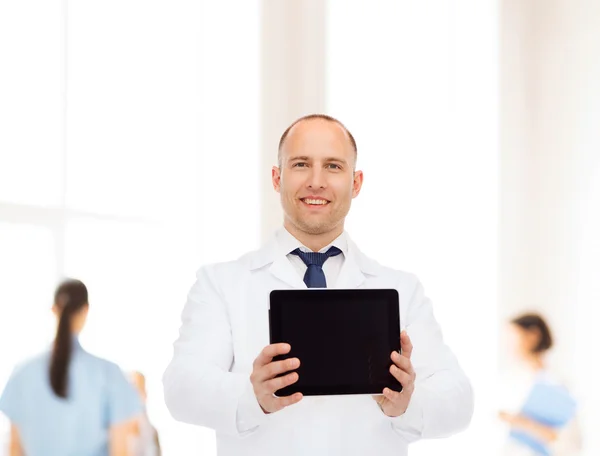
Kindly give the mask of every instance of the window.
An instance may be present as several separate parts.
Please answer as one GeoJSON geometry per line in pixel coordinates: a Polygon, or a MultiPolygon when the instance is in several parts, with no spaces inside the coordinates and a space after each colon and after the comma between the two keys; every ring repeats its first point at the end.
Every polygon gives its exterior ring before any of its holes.
{"type": "MultiPolygon", "coordinates": [[[[0,289],[0,343],[15,348],[3,352],[0,368],[0,390],[16,362],[49,346],[56,324],[50,310],[54,288],[63,275],[83,279],[90,291],[90,316],[80,340],[87,350],[118,363],[124,370],[140,369],[147,377],[149,415],[160,434],[164,454],[215,454],[213,432],[174,422],[166,409],[162,395],[162,374],[172,355],[172,344],[178,334],[181,311],[197,267],[213,261],[234,258],[259,245],[258,179],[259,153],[259,5],[256,0],[237,5],[233,16],[225,3],[185,1],[77,1],[40,0],[25,2],[5,2],[0,5],[0,62],[5,71],[0,72],[0,125],[5,128],[0,135],[0,272],[3,279],[0,289]]],[[[0,435],[5,438],[8,424],[3,421],[0,435]]]]}

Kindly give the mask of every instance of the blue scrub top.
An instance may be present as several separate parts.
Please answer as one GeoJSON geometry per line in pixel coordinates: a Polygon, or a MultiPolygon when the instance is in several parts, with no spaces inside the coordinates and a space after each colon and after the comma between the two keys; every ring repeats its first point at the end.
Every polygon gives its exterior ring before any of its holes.
{"type": "Polygon", "coordinates": [[[68,397],[64,399],[56,396],[51,388],[49,380],[49,365],[51,353],[45,353],[15,368],[0,398],[0,409],[18,429],[24,452],[27,456],[107,456],[109,452],[108,446],[109,428],[113,425],[135,418],[142,412],[142,405],[138,393],[117,365],[94,356],[85,351],[75,338],[69,370],[68,397]]]}

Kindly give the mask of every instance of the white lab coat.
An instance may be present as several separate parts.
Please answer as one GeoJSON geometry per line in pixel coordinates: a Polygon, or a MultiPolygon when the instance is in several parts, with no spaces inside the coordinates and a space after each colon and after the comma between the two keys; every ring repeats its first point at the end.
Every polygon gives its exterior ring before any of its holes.
{"type": "Polygon", "coordinates": [[[352,241],[348,240],[348,252],[334,288],[395,288],[399,292],[401,326],[407,330],[414,346],[412,360],[416,373],[415,391],[405,415],[393,418],[386,417],[370,395],[305,397],[299,403],[269,415],[263,413],[254,395],[249,378],[255,358],[269,342],[268,314],[269,294],[274,289],[306,288],[301,277],[284,254],[280,254],[275,237],[261,249],[232,262],[215,264],[200,269],[183,311],[180,335],[174,346],[174,356],[163,377],[166,404],[175,420],[216,429],[218,454],[222,456],[340,455],[349,456],[359,455],[398,456],[407,455],[407,444],[418,439],[448,436],[467,428],[473,412],[472,387],[449,348],[445,345],[429,299],[425,297],[422,286],[414,275],[383,267],[363,254],[352,241]]]}

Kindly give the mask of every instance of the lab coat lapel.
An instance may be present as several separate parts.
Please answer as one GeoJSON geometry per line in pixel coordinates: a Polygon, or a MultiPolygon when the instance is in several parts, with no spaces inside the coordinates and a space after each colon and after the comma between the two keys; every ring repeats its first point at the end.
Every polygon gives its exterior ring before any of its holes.
{"type": "Polygon", "coordinates": [[[251,263],[251,269],[257,269],[265,267],[274,280],[275,278],[280,285],[273,288],[286,288],[281,286],[281,282],[291,288],[306,288],[304,282],[287,257],[279,252],[276,238],[274,234],[271,239],[266,243],[264,247],[257,251],[253,256],[251,263]]]}
{"type": "Polygon", "coordinates": [[[334,288],[343,289],[351,289],[360,288],[365,282],[368,276],[378,275],[381,271],[380,266],[375,262],[367,257],[361,252],[353,241],[348,236],[348,251],[337,281],[334,288]]]}
{"type": "Polygon", "coordinates": [[[283,255],[278,255],[275,259],[269,269],[269,272],[276,278],[293,288],[307,288],[304,282],[287,257],[283,255]]]}

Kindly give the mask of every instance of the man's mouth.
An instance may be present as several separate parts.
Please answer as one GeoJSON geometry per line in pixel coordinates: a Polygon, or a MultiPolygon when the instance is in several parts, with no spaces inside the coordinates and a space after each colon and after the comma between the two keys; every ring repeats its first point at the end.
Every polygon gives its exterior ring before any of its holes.
{"type": "Polygon", "coordinates": [[[308,205],[313,206],[324,206],[328,204],[329,202],[328,200],[320,198],[301,198],[301,201],[308,205]]]}

